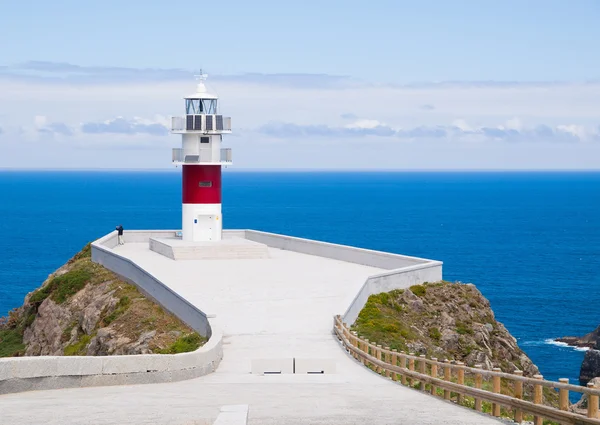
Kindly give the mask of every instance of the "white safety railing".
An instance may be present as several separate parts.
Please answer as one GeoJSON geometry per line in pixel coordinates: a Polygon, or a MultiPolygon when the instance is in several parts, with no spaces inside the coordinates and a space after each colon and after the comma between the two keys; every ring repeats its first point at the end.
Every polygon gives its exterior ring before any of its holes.
{"type": "Polygon", "coordinates": [[[223,162],[230,163],[232,162],[232,149],[230,148],[222,148],[220,151],[220,160],[223,164],[223,162]]]}
{"type": "Polygon", "coordinates": [[[220,149],[219,158],[217,159],[213,152],[213,150],[209,148],[203,148],[199,149],[198,153],[185,155],[183,148],[172,148],[172,162],[177,163],[193,164],[196,163],[232,163],[232,148],[224,148],[220,149]]]}
{"type": "Polygon", "coordinates": [[[185,130],[185,117],[178,116],[176,117],[171,117],[171,131],[181,131],[185,130]]]}
{"type": "Polygon", "coordinates": [[[199,114],[193,115],[175,116],[171,117],[171,131],[176,132],[193,131],[197,131],[205,133],[212,133],[231,132],[231,117],[226,117],[222,115],[214,114],[199,114]]]}

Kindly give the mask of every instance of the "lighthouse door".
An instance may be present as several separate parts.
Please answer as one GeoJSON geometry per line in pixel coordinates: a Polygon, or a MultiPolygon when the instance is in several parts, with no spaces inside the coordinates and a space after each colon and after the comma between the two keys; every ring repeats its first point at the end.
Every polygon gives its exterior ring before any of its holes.
{"type": "Polygon", "coordinates": [[[194,241],[209,241],[213,240],[213,228],[215,224],[215,215],[197,215],[194,226],[194,241]]]}

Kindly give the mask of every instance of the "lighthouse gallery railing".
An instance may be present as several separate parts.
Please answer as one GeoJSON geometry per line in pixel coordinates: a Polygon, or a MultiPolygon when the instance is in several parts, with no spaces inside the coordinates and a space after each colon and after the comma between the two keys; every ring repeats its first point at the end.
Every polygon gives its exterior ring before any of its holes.
{"type": "Polygon", "coordinates": [[[231,131],[231,117],[225,117],[222,115],[208,115],[203,114],[199,115],[193,115],[175,116],[171,117],[171,131],[193,131],[212,132],[231,131]]]}
{"type": "Polygon", "coordinates": [[[200,149],[198,153],[185,155],[183,148],[173,148],[172,153],[172,162],[177,163],[185,163],[189,164],[198,163],[232,163],[232,148],[221,148],[219,152],[219,156],[217,159],[212,149],[208,148],[204,149],[200,149]]]}

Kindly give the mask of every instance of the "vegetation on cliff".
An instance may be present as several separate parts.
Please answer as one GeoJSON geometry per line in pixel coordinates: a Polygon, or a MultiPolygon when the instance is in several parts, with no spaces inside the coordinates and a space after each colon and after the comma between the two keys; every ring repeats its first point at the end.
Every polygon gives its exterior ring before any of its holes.
{"type": "Polygon", "coordinates": [[[499,367],[506,371],[523,370],[525,375],[531,376],[538,373],[538,369],[518,346],[515,339],[502,324],[496,321],[488,300],[480,293],[474,285],[444,282],[439,282],[413,286],[406,290],[397,290],[370,296],[353,327],[360,335],[370,340],[401,351],[417,353],[439,358],[462,361],[471,366],[480,364],[487,369],[499,367]]]}
{"type": "MultiPolygon", "coordinates": [[[[395,290],[390,292],[371,295],[352,327],[360,336],[378,344],[409,353],[422,354],[442,360],[446,359],[460,361],[471,367],[480,363],[485,370],[499,367],[505,372],[512,372],[517,369],[522,370],[525,376],[532,376],[539,373],[538,369],[518,346],[516,340],[501,323],[496,320],[488,300],[471,284],[439,282],[413,286],[405,290],[395,290]]],[[[544,403],[555,406],[558,400],[557,393],[550,389],[544,389],[544,403]]],[[[513,395],[514,388],[502,379],[501,392],[507,395],[513,395]]],[[[492,391],[492,382],[484,379],[483,389],[492,391]]],[[[465,376],[465,384],[473,386],[474,382],[472,376],[465,376]]],[[[483,402],[483,410],[487,412],[491,411],[491,403],[483,402]]],[[[501,415],[510,418],[510,412],[502,408],[501,415]]],[[[472,398],[466,396],[464,404],[475,403],[472,398]]],[[[531,388],[525,387],[525,394],[530,397],[531,388]]]]}
{"type": "Polygon", "coordinates": [[[136,287],[121,280],[113,273],[102,266],[91,261],[91,250],[88,244],[85,248],[49,277],[40,288],[27,295],[23,306],[10,312],[8,317],[0,320],[0,357],[47,355],[113,355],[124,354],[175,353],[193,351],[205,342],[201,336],[139,292],[136,287]]]}

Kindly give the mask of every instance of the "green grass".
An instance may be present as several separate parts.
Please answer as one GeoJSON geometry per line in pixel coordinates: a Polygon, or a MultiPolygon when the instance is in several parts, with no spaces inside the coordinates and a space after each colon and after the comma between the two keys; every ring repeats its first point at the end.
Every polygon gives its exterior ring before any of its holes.
{"type": "Polygon", "coordinates": [[[84,258],[88,258],[91,259],[91,243],[88,243],[86,246],[71,259],[70,262],[74,262],[84,258]]]}
{"type": "Polygon", "coordinates": [[[92,335],[83,334],[78,341],[70,345],[65,347],[64,352],[64,356],[82,356],[86,354],[86,350],[88,345],[92,338],[92,335]]]}
{"type": "Polygon", "coordinates": [[[473,334],[474,332],[472,328],[467,324],[460,322],[456,321],[456,330],[458,334],[462,335],[469,334],[473,334]]]}
{"type": "Polygon", "coordinates": [[[103,322],[105,326],[107,326],[119,317],[124,314],[131,304],[131,299],[127,296],[123,296],[116,305],[114,310],[111,314],[104,318],[103,322]]]}
{"type": "Polygon", "coordinates": [[[5,330],[0,330],[0,357],[12,357],[22,355],[26,347],[23,341],[23,336],[20,329],[9,329],[5,330]]]}
{"type": "Polygon", "coordinates": [[[156,350],[156,353],[161,354],[174,354],[194,351],[200,347],[204,341],[202,337],[198,334],[194,333],[194,334],[185,335],[181,337],[177,340],[170,346],[164,349],[160,350],[156,350]]]}
{"type": "Polygon", "coordinates": [[[426,289],[424,285],[414,285],[409,288],[411,292],[413,292],[416,296],[421,297],[425,296],[426,292],[426,289]]]}
{"type": "Polygon", "coordinates": [[[435,340],[439,340],[441,338],[441,334],[440,330],[436,327],[432,327],[430,328],[429,329],[429,337],[435,340]]]}
{"type": "Polygon", "coordinates": [[[43,287],[34,292],[30,297],[29,302],[37,307],[47,298],[49,297],[60,305],[81,290],[92,277],[92,272],[86,267],[80,267],[74,268],[62,275],[53,278],[43,287]]]}

